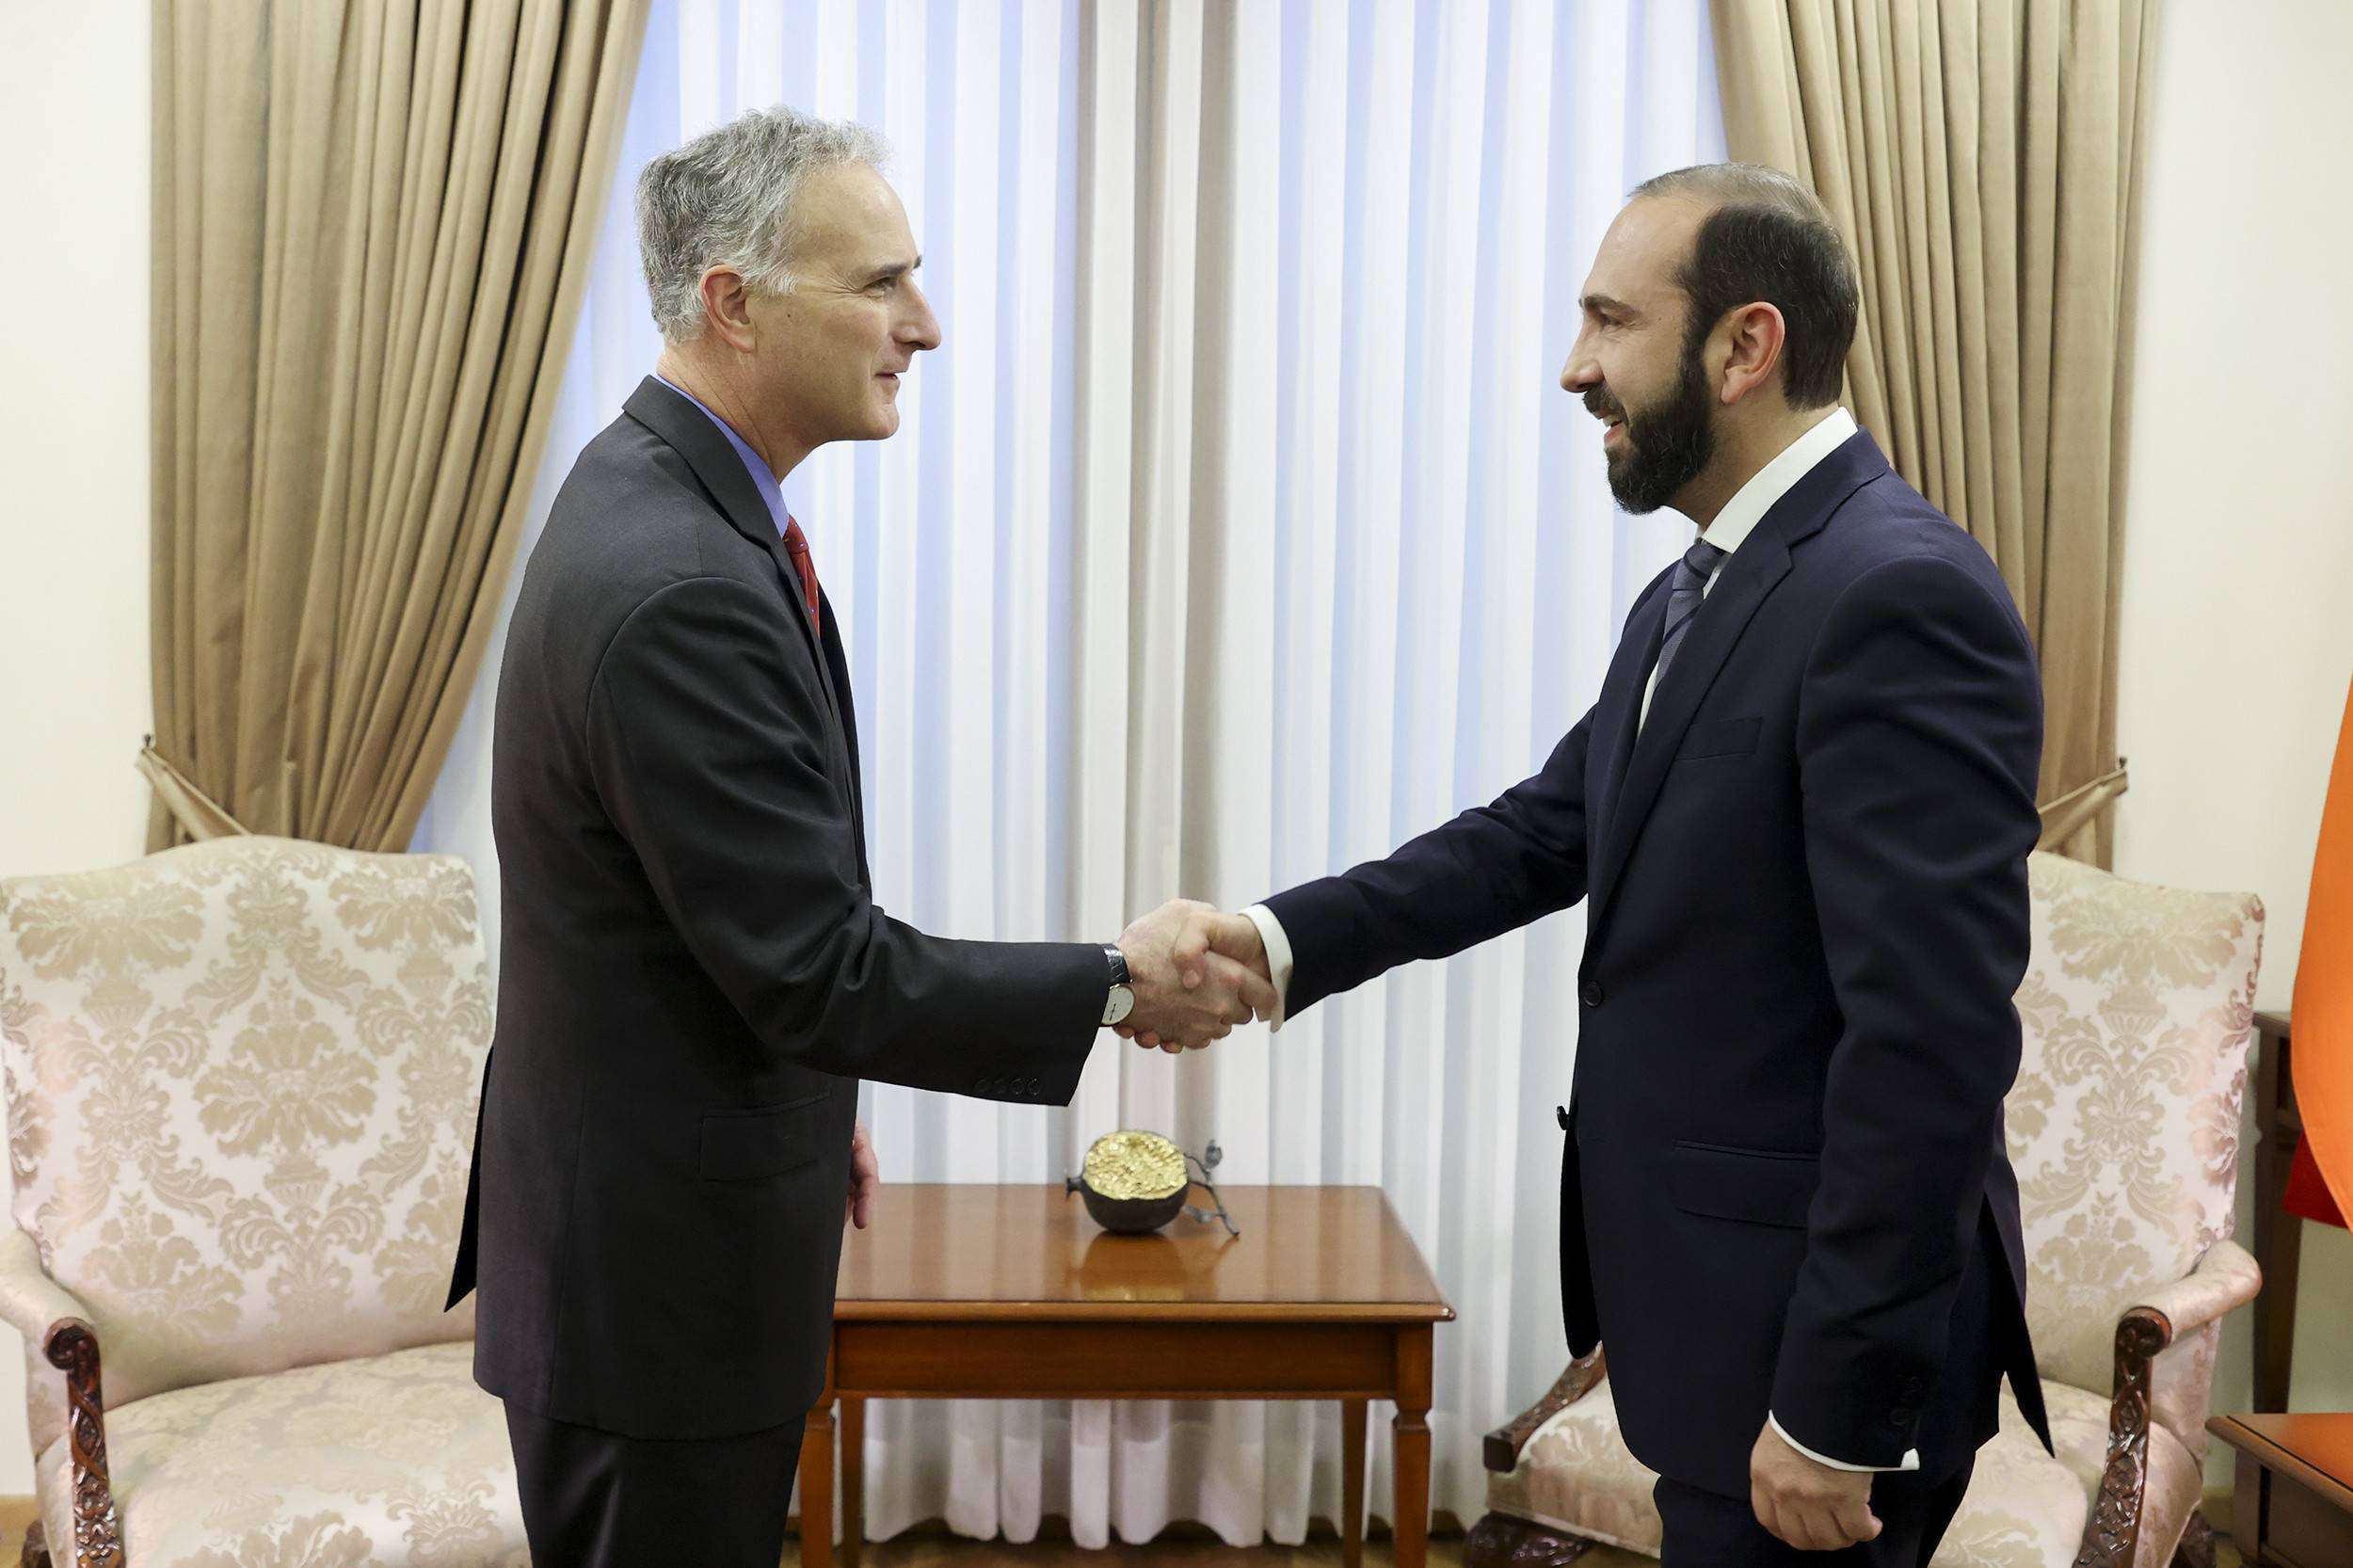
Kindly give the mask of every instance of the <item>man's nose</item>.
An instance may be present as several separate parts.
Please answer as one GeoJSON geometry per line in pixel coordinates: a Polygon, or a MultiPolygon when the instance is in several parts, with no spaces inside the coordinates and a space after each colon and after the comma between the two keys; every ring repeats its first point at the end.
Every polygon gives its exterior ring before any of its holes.
{"type": "Polygon", "coordinates": [[[912,309],[899,334],[900,341],[918,351],[937,348],[942,339],[941,328],[926,296],[910,280],[908,284],[912,309]]]}
{"type": "Polygon", "coordinates": [[[1582,392],[1601,384],[1602,380],[1597,362],[1588,350],[1581,334],[1579,340],[1573,347],[1561,372],[1561,384],[1563,390],[1574,393],[1582,392]]]}

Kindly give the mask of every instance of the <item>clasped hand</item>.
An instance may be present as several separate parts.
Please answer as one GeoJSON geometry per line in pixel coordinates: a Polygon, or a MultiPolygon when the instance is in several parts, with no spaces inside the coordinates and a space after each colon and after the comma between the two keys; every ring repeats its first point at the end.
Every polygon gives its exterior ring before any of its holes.
{"type": "Polygon", "coordinates": [[[1222,913],[1209,904],[1179,898],[1131,923],[1118,942],[1128,967],[1136,1005],[1116,1031],[1122,1037],[1172,1053],[1205,1047],[1240,1024],[1275,1017],[1280,1008],[1262,941],[1248,917],[1222,913]]]}

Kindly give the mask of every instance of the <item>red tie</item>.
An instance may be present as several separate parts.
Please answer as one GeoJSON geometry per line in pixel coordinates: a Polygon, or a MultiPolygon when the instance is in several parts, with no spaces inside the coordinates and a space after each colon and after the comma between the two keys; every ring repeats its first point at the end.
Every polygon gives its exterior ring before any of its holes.
{"type": "Polygon", "coordinates": [[[796,520],[789,513],[782,541],[799,577],[808,613],[813,625],[822,625],[820,587],[808,540],[796,520]]]}

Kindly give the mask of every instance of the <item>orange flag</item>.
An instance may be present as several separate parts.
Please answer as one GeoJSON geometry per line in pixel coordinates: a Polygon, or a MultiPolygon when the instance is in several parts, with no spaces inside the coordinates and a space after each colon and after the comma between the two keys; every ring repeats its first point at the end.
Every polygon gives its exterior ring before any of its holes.
{"type": "Polygon", "coordinates": [[[2353,1214],[2353,694],[2349,694],[2321,823],[2292,1012],[2294,1087],[2305,1133],[2301,1155],[2313,1160],[2340,1215],[2353,1214]]]}

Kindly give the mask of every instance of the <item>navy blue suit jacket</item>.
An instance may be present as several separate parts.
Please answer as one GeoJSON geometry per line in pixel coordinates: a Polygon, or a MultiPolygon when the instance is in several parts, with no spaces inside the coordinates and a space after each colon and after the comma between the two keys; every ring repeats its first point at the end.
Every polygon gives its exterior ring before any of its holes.
{"type": "Polygon", "coordinates": [[[2026,857],[2039,837],[2040,682],[2027,632],[1985,552],[1892,471],[1867,434],[1856,434],[1801,478],[1727,561],[1639,724],[1667,602],[1665,573],[1637,600],[1598,699],[1535,776],[1379,860],[1268,899],[1294,949],[1289,1015],[1409,959],[1441,957],[1586,899],[1578,1043],[1561,1199],[1561,1294],[1570,1346],[1580,1354],[1604,1339],[1622,1429],[1635,1455],[1664,1475],[1735,1496],[1748,1496],[1748,1455],[1769,1412],[1805,1448],[1854,1464],[1895,1466],[1915,1447],[1929,1477],[1947,1474],[1993,1432],[2001,1374],[2048,1442],[2025,1323],[2017,1188],[2004,1149],[2002,1103],[2019,1067],[2020,1024],[2011,1000],[2029,956],[2026,857]]]}

